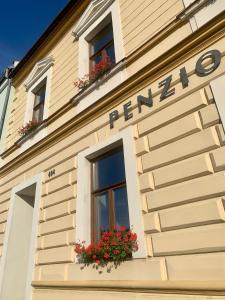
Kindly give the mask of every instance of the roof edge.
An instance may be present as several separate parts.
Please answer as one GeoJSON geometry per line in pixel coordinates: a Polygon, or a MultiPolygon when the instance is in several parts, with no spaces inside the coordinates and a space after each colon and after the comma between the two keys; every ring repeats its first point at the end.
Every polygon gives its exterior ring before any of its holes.
{"type": "Polygon", "coordinates": [[[69,2],[56,17],[52,22],[47,28],[33,45],[28,51],[10,75],[10,78],[14,77],[20,70],[25,64],[29,59],[35,52],[43,42],[52,32],[55,28],[58,23],[73,9],[78,6],[82,3],[82,0],[70,0],[69,2]]]}

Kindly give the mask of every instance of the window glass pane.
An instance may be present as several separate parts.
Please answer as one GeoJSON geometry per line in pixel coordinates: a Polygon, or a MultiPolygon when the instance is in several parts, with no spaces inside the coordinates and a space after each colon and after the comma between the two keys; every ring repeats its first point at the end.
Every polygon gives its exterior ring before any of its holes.
{"type": "Polygon", "coordinates": [[[45,97],[46,85],[42,86],[36,93],[35,91],[34,107],[41,103],[44,103],[45,99],[45,97]]]}
{"type": "Polygon", "coordinates": [[[33,114],[33,120],[38,121],[36,122],[41,122],[43,119],[44,106],[42,103],[38,108],[34,109],[33,114]]]}
{"type": "Polygon", "coordinates": [[[126,179],[125,178],[124,157],[122,148],[119,149],[119,150],[112,152],[93,163],[93,181],[94,190],[101,189],[121,182],[126,179]]]}
{"type": "Polygon", "coordinates": [[[92,39],[91,44],[91,55],[93,55],[97,52],[103,48],[112,40],[113,40],[113,33],[112,26],[110,23],[107,27],[97,34],[95,38],[92,39]]]}
{"type": "Polygon", "coordinates": [[[115,57],[114,44],[111,44],[110,46],[106,48],[106,51],[108,55],[110,58],[111,63],[114,64],[115,62],[115,57]]]}
{"type": "MultiPolygon", "coordinates": [[[[113,64],[115,64],[115,58],[114,45],[113,43],[111,44],[105,48],[106,52],[110,59],[110,62],[113,64]]],[[[101,52],[97,54],[90,59],[90,67],[93,68],[96,64],[100,63],[100,62],[102,58],[102,52],[101,52]]]]}
{"type": "Polygon", "coordinates": [[[95,56],[90,60],[91,64],[90,67],[91,65],[91,69],[92,68],[101,61],[101,54],[99,54],[95,56]]]}
{"type": "Polygon", "coordinates": [[[96,212],[95,216],[96,218],[95,222],[96,224],[96,239],[99,240],[101,236],[101,232],[104,231],[109,230],[109,207],[108,194],[109,193],[105,192],[95,196],[96,212]]]}
{"type": "Polygon", "coordinates": [[[124,186],[113,190],[114,199],[115,211],[115,222],[117,227],[123,226],[127,228],[128,229],[130,228],[129,219],[128,205],[127,196],[126,186],[124,186]]]}

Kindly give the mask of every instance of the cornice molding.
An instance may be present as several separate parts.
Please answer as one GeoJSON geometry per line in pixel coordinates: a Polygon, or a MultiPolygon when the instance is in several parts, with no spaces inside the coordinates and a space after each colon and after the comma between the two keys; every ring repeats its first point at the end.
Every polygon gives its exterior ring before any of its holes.
{"type": "Polygon", "coordinates": [[[36,63],[29,75],[25,81],[24,85],[25,85],[27,91],[45,72],[54,64],[54,60],[52,56],[49,57],[45,58],[36,63]]]}
{"type": "Polygon", "coordinates": [[[110,280],[74,281],[67,280],[65,281],[33,281],[32,286],[36,289],[60,289],[77,290],[114,291],[119,291],[147,293],[162,294],[175,294],[198,295],[210,295],[214,296],[216,295],[220,296],[225,295],[225,286],[224,281],[190,281],[186,280],[178,281],[169,280],[165,281],[161,280],[162,281],[138,280],[140,281],[130,280],[110,280]]]}
{"type": "Polygon", "coordinates": [[[182,20],[186,19],[188,20],[192,17],[199,11],[206,6],[207,6],[214,3],[217,0],[196,0],[184,9],[177,17],[177,18],[182,20]]]}
{"type": "MultiPolygon", "coordinates": [[[[103,113],[111,109],[122,102],[124,96],[139,85],[144,85],[146,80],[151,76],[151,79],[158,78],[160,74],[162,76],[172,69],[177,65],[181,63],[183,58],[187,59],[191,57],[196,53],[208,47],[220,39],[225,36],[225,12],[223,12],[196,31],[177,44],[162,55],[129,78],[116,88],[103,97],[96,103],[75,116],[60,127],[48,135],[39,142],[31,147],[3,166],[0,170],[0,175],[9,172],[13,169],[24,163],[25,160],[29,159],[33,156],[36,156],[38,151],[42,151],[52,143],[55,143],[63,137],[68,135],[95,119],[103,113]]],[[[68,111],[73,108],[74,97],[73,97],[61,108],[47,119],[45,121],[47,126],[52,123],[68,111]]],[[[152,39],[124,60],[127,65],[131,63],[152,47],[152,39]]],[[[18,148],[16,143],[1,155],[4,159],[18,148]]],[[[186,23],[177,19],[176,22],[172,22],[174,30],[186,23]]],[[[160,37],[163,38],[163,33],[160,37]]]]}
{"type": "Polygon", "coordinates": [[[76,25],[72,33],[76,40],[78,40],[81,35],[98,19],[115,0],[92,0],[91,2],[85,11],[76,25]]]}

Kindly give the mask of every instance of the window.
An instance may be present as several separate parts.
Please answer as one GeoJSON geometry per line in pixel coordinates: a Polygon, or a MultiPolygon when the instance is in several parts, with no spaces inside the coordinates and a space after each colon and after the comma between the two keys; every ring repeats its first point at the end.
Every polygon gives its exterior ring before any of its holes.
{"type": "Polygon", "coordinates": [[[103,142],[91,146],[78,154],[77,169],[77,191],[76,214],[76,239],[81,241],[85,240],[87,244],[98,239],[101,231],[115,225],[123,225],[137,233],[139,245],[138,251],[133,254],[133,258],[141,258],[146,257],[146,247],[144,233],[141,203],[137,173],[136,159],[134,145],[134,132],[132,127],[128,127],[107,139],[103,142]]]}
{"type": "Polygon", "coordinates": [[[50,84],[52,72],[52,67],[54,63],[54,59],[52,57],[48,57],[36,63],[36,64],[29,75],[25,82],[25,86],[27,93],[27,104],[25,117],[24,124],[32,120],[35,120],[39,123],[46,119],[48,114],[47,109],[46,100],[48,100],[50,95],[50,84]]]}
{"type": "Polygon", "coordinates": [[[34,95],[34,99],[33,114],[32,120],[34,120],[39,123],[43,121],[44,107],[46,91],[46,80],[43,82],[42,82],[40,86],[34,91],[33,90],[34,95]]]}
{"type": "Polygon", "coordinates": [[[114,47],[113,32],[112,23],[110,23],[93,38],[90,42],[90,69],[91,69],[96,66],[95,65],[100,63],[100,61],[102,61],[106,55],[109,57],[111,63],[115,65],[115,54],[114,47]]]}
{"type": "Polygon", "coordinates": [[[125,54],[123,44],[122,32],[120,16],[120,6],[118,0],[92,0],[73,29],[73,35],[78,44],[79,48],[78,70],[77,79],[82,79],[90,76],[92,84],[81,93],[75,96],[74,101],[77,113],[81,112],[88,107],[92,105],[110,91],[126,80],[127,76],[126,65],[124,61],[125,54]],[[103,62],[107,61],[109,55],[110,60],[110,64],[100,64],[100,69],[96,66],[103,58],[103,62]],[[104,71],[108,70],[110,69],[106,76],[101,78],[101,80],[97,80],[104,71]],[[108,55],[105,61],[103,55],[108,55]],[[110,68],[112,64],[114,68],[110,68]]]}
{"type": "MultiPolygon", "coordinates": [[[[35,64],[29,75],[25,81],[24,84],[27,94],[27,99],[26,110],[24,118],[23,125],[31,121],[35,121],[39,123],[48,118],[48,111],[49,101],[51,97],[51,80],[54,62],[54,58],[50,56],[43,59],[35,64]]],[[[20,153],[21,153],[39,141],[47,135],[47,128],[45,124],[41,124],[35,134],[21,141],[20,153]]]]}
{"type": "Polygon", "coordinates": [[[0,139],[2,138],[3,126],[4,128],[5,121],[5,117],[7,110],[8,103],[9,97],[9,88],[8,83],[7,81],[3,83],[1,87],[0,85],[0,139]]]}
{"type": "Polygon", "coordinates": [[[124,161],[123,152],[123,148],[119,147],[99,157],[92,162],[92,210],[92,240],[94,241],[99,240],[103,231],[109,230],[115,227],[123,226],[129,229],[130,227],[128,207],[126,184],[124,161]]]}

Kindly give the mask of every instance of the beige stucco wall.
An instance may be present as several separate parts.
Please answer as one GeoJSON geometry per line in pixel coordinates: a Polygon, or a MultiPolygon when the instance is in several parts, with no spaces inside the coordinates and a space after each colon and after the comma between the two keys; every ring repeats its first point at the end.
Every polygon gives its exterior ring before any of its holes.
{"type": "MultiPolygon", "coordinates": [[[[54,59],[54,64],[50,90],[50,95],[47,101],[49,117],[64,106],[70,99],[76,95],[78,91],[74,88],[74,83],[78,76],[79,44],[72,35],[72,31],[79,17],[78,11],[76,14],[71,15],[63,23],[63,27],[60,23],[56,31],[49,37],[45,47],[31,58],[29,64],[25,65],[20,75],[14,80],[15,90],[15,95],[9,120],[9,125],[7,135],[7,148],[11,147],[19,138],[18,130],[24,123],[24,117],[26,108],[27,94],[24,82],[34,66],[37,62],[46,57],[52,56],[54,59]]],[[[128,56],[132,53],[139,47],[149,40],[167,25],[174,20],[177,14],[181,12],[183,8],[183,4],[182,0],[166,1],[144,1],[141,4],[137,1],[129,1],[117,0],[120,8],[121,26],[125,55],[128,56]]],[[[191,33],[190,25],[188,23],[172,34],[156,45],[142,57],[136,60],[128,69],[128,75],[130,76],[149,63],[191,33]]],[[[68,113],[67,119],[71,118],[74,113],[68,113]]],[[[18,151],[14,151],[14,157],[18,155],[18,151]]],[[[58,125],[54,123],[53,128],[55,129],[58,125]]],[[[48,131],[52,131],[50,127],[48,131]]],[[[64,117],[63,122],[66,121],[64,117]]]]}
{"type": "MultiPolygon", "coordinates": [[[[143,262],[142,273],[143,279],[162,280],[223,280],[225,276],[225,269],[223,265],[225,244],[223,240],[225,216],[222,197],[225,193],[224,176],[223,170],[225,165],[223,157],[224,147],[224,137],[218,114],[210,91],[207,82],[222,71],[224,64],[224,58],[220,68],[211,75],[204,78],[199,78],[195,75],[190,75],[190,86],[185,91],[185,96],[179,82],[175,85],[176,94],[169,99],[160,103],[155,95],[153,109],[144,108],[142,114],[137,114],[137,107],[133,109],[134,118],[129,123],[137,128],[138,134],[134,140],[136,147],[137,163],[139,167],[139,180],[143,203],[143,217],[149,253],[149,258],[147,262],[143,262]]],[[[1,204],[6,212],[1,214],[1,228],[3,233],[7,214],[7,208],[12,187],[43,171],[41,210],[35,274],[34,280],[79,280],[81,275],[89,270],[75,272],[74,257],[72,244],[75,240],[76,178],[77,170],[76,155],[79,151],[99,142],[114,134],[129,124],[122,117],[115,123],[116,127],[110,131],[108,127],[108,114],[104,114],[102,117],[86,125],[80,130],[69,135],[43,152],[38,153],[13,172],[1,180],[1,204]],[[56,176],[49,180],[47,174],[51,168],[55,168],[56,176]]],[[[118,278],[120,272],[124,278],[132,279],[130,271],[125,262],[119,270],[107,275],[105,279],[118,278]]],[[[134,275],[139,270],[141,261],[134,262],[134,275]]],[[[149,84],[138,93],[145,95],[149,84]]],[[[124,101],[135,100],[137,93],[124,101]]],[[[216,46],[222,50],[223,40],[216,46]]],[[[97,278],[95,271],[92,278],[97,278]]],[[[104,279],[103,275],[98,279],[104,279]]]]}
{"type": "MultiPolygon", "coordinates": [[[[219,297],[212,296],[188,295],[182,294],[184,295],[171,294],[165,295],[156,293],[149,294],[138,292],[139,293],[125,292],[110,292],[96,291],[92,293],[93,299],[107,299],[105,300],[118,299],[126,300],[128,299],[143,300],[147,299],[148,300],[175,300],[173,299],[182,300],[216,300],[216,299],[220,300],[224,299],[224,296],[217,296],[219,297]]],[[[71,300],[75,298],[78,298],[82,300],[87,300],[91,299],[90,296],[90,292],[84,291],[75,291],[57,290],[53,292],[47,289],[48,290],[35,290],[33,299],[36,300],[51,299],[52,296],[55,300],[59,300],[66,299],[71,300]]]]}
{"type": "Polygon", "coordinates": [[[138,1],[120,0],[121,17],[123,37],[124,37],[124,45],[126,54],[129,54],[144,43],[151,38],[161,30],[168,25],[184,7],[182,1],[178,0],[160,0],[156,1],[152,0],[142,1],[138,1]]]}
{"type": "MultiPolygon", "coordinates": [[[[209,84],[215,78],[224,73],[225,65],[225,38],[221,37],[207,45],[185,55],[154,76],[146,78],[121,95],[117,99],[64,133],[55,140],[44,145],[28,155],[18,164],[14,160],[10,168],[1,173],[0,192],[0,244],[2,249],[12,188],[38,174],[43,172],[42,181],[40,215],[34,276],[34,282],[47,282],[50,286],[52,281],[118,280],[160,282],[162,289],[164,283],[176,281],[209,281],[209,288],[213,289],[213,281],[223,281],[225,277],[224,253],[225,214],[224,207],[225,185],[225,136],[209,84]],[[77,182],[77,154],[82,150],[106,140],[128,126],[134,129],[133,143],[135,144],[140,196],[142,203],[142,214],[148,254],[148,258],[124,263],[116,270],[100,274],[91,268],[80,269],[74,261],[73,243],[75,242],[77,182]],[[196,60],[209,49],[219,49],[223,55],[219,68],[208,76],[198,77],[194,72],[196,60]],[[174,75],[172,86],[176,90],[175,94],[163,101],[159,102],[160,92],[157,84],[170,74],[174,75]],[[147,95],[151,86],[155,105],[151,108],[142,107],[142,113],[137,112],[137,95],[147,95]],[[183,89],[179,80],[179,69],[185,65],[189,78],[189,86],[183,89]],[[125,122],[123,114],[123,104],[132,101],[133,118],[125,122]],[[109,129],[109,113],[116,108],[120,112],[120,118],[115,123],[115,129],[109,129]],[[48,172],[55,168],[55,176],[48,178],[48,172]]],[[[65,104],[75,93],[73,83],[77,70],[78,50],[69,30],[49,53],[54,56],[55,60],[49,109],[52,113],[65,104]]],[[[110,298],[159,299],[223,299],[224,296],[188,295],[163,295],[147,294],[139,291],[122,293],[97,291],[93,292],[71,290],[61,291],[62,287],[45,289],[34,288],[34,300],[59,299],[78,297],[82,299],[110,298]]],[[[16,139],[16,128],[23,119],[26,94],[22,79],[16,91],[12,116],[12,133],[8,140],[10,146],[16,139]]],[[[128,1],[121,1],[122,19],[127,20],[127,25],[123,28],[132,28],[133,22],[130,18],[128,1]]],[[[74,107],[58,120],[51,124],[50,131],[74,117],[74,107]]],[[[133,34],[124,35],[124,43],[128,54],[132,43],[135,50],[137,39],[132,42],[127,38],[133,34]]],[[[9,164],[18,154],[18,149],[5,159],[9,164]]],[[[128,67],[129,74],[135,74],[136,61],[128,67]]],[[[145,2],[146,8],[142,11],[146,13],[156,1],[145,2]]],[[[180,1],[173,1],[177,11],[171,18],[182,8],[180,1]]],[[[182,29],[188,37],[190,27],[187,23],[182,29]]],[[[176,32],[179,41],[183,39],[183,31],[176,32]]],[[[133,12],[136,3],[132,0],[133,12]]],[[[166,7],[167,1],[159,7],[166,7]]],[[[152,49],[145,54],[150,56],[152,49]]],[[[139,61],[145,62],[142,56],[139,61]]],[[[143,43],[146,37],[139,41],[143,43]]]]}

